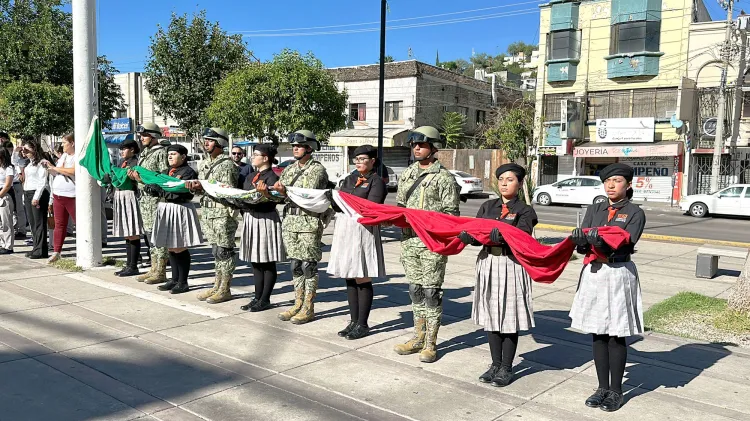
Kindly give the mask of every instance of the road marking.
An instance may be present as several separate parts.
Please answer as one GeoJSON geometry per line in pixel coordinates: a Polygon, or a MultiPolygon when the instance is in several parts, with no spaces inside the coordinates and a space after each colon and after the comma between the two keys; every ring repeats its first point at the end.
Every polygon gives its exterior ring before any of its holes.
{"type": "MultiPolygon", "coordinates": [[[[657,234],[643,233],[641,239],[670,242],[697,244],[707,244],[746,248],[750,248],[750,243],[721,240],[704,239],[698,238],[674,236],[662,235],[657,234]]],[[[547,230],[563,232],[570,232],[576,227],[572,226],[566,226],[540,223],[535,226],[535,229],[547,230]]]]}
{"type": "Polygon", "coordinates": [[[96,286],[136,297],[177,309],[189,312],[194,314],[208,317],[214,319],[224,318],[230,316],[230,314],[219,312],[196,305],[182,302],[159,294],[143,291],[142,290],[101,280],[84,274],[76,273],[63,275],[67,277],[96,286]]]}

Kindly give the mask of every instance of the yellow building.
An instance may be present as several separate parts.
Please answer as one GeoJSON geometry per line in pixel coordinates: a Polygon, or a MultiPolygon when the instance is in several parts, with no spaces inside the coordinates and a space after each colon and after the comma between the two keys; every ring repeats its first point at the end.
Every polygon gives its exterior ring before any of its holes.
{"type": "Polygon", "coordinates": [[[702,0],[598,0],[578,2],[563,0],[554,0],[540,7],[540,61],[545,65],[539,67],[536,94],[537,136],[539,140],[538,183],[548,184],[573,175],[596,175],[607,164],[624,161],[636,169],[636,178],[634,183],[636,199],[663,201],[679,199],[684,165],[686,126],[677,116],[681,84],[688,73],[689,35],[691,23],[711,20],[702,0]]]}

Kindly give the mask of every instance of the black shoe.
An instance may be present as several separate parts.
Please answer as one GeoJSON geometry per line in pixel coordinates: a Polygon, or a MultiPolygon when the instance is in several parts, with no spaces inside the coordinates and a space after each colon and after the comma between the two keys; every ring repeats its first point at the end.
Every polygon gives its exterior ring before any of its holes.
{"type": "Polygon", "coordinates": [[[174,280],[170,280],[170,281],[164,284],[157,287],[159,290],[164,291],[172,290],[174,288],[178,285],[178,282],[174,280]]]}
{"type": "Polygon", "coordinates": [[[355,340],[363,338],[369,335],[369,327],[365,326],[361,324],[358,324],[344,337],[348,340],[355,340]]]}
{"type": "Polygon", "coordinates": [[[605,398],[601,403],[599,407],[602,410],[608,412],[613,412],[619,410],[624,402],[624,398],[622,394],[614,391],[609,391],[605,398]]]}
{"type": "Polygon", "coordinates": [[[118,277],[124,277],[135,276],[140,274],[140,271],[135,267],[125,267],[123,270],[115,273],[118,277]]]}
{"type": "Polygon", "coordinates": [[[0,255],[5,255],[14,253],[13,252],[13,251],[8,249],[2,248],[0,248],[0,255]]]}
{"type": "Polygon", "coordinates": [[[258,301],[255,305],[251,306],[250,311],[253,312],[258,312],[267,310],[272,308],[270,301],[258,301]]]}
{"type": "Polygon", "coordinates": [[[502,367],[502,365],[500,369],[492,380],[491,385],[497,387],[504,387],[510,384],[513,377],[513,373],[512,368],[502,367]]]}
{"type": "Polygon", "coordinates": [[[187,282],[183,283],[179,283],[173,288],[170,291],[171,294],[177,294],[184,293],[189,291],[189,286],[187,282]]]}
{"type": "Polygon", "coordinates": [[[585,402],[586,407],[596,408],[600,407],[602,403],[609,393],[609,390],[601,388],[598,388],[593,395],[590,396],[585,402]]]}
{"type": "Polygon", "coordinates": [[[479,377],[479,381],[485,383],[490,383],[495,377],[500,369],[500,365],[492,364],[491,364],[486,372],[479,377]]]}
{"type": "Polygon", "coordinates": [[[28,258],[33,260],[46,259],[48,258],[48,256],[32,254],[31,253],[28,257],[28,258]]]}
{"type": "Polygon", "coordinates": [[[338,332],[338,336],[342,337],[346,337],[354,328],[357,324],[357,322],[352,320],[349,323],[344,329],[338,332]]]}
{"type": "Polygon", "coordinates": [[[242,309],[240,310],[246,311],[251,310],[258,302],[257,298],[253,298],[249,303],[240,307],[242,309]]]}

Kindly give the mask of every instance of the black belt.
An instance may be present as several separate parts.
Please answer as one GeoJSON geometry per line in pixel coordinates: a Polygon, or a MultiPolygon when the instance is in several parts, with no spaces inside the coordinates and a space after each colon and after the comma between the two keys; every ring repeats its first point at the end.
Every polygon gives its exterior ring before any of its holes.
{"type": "MultiPolygon", "coordinates": [[[[631,261],[631,257],[632,256],[629,255],[625,256],[617,256],[608,258],[606,263],[620,263],[627,262],[631,261]]],[[[600,263],[604,263],[599,259],[595,260],[600,263]]]]}
{"type": "Polygon", "coordinates": [[[484,246],[484,250],[489,254],[496,256],[511,256],[513,255],[512,251],[509,247],[505,246],[484,246]]]}

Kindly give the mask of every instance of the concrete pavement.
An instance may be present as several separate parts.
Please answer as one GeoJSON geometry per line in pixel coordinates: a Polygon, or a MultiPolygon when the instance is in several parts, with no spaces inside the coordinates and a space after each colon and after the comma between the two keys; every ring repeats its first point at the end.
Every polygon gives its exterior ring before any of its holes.
{"type": "MultiPolygon", "coordinates": [[[[552,285],[534,284],[536,328],[519,340],[515,382],[501,390],[476,381],[489,363],[489,351],[484,333],[469,321],[476,247],[450,258],[446,279],[445,318],[439,336],[439,361],[431,365],[419,363],[418,356],[397,356],[391,346],[409,338],[412,324],[406,281],[403,277],[395,231],[386,231],[385,249],[388,277],[376,283],[371,336],[359,341],[347,341],[335,335],[349,320],[343,281],[324,276],[328,246],[321,267],[321,287],[316,304],[316,321],[299,327],[276,320],[277,310],[249,314],[238,309],[251,296],[252,280],[249,269],[241,265],[233,293],[242,298],[210,307],[194,299],[198,289],[209,287],[212,279],[210,250],[203,248],[195,251],[190,293],[174,296],[157,291],[155,287],[112,276],[112,268],[69,274],[23,258],[21,253],[0,259],[0,405],[0,420],[297,420],[626,420],[750,420],[750,402],[742,398],[750,392],[750,350],[653,334],[633,340],[626,376],[626,406],[612,415],[582,405],[596,384],[589,337],[570,330],[568,313],[582,259],[572,261],[561,278],[552,285]]],[[[704,281],[693,277],[696,246],[643,241],[636,255],[646,308],[684,289],[725,298],[743,262],[722,258],[720,277],[704,281]]],[[[273,301],[284,308],[293,296],[288,265],[282,265],[273,301]]],[[[109,248],[106,253],[121,258],[121,249],[109,248]]],[[[536,235],[554,237],[560,234],[539,231],[536,235]]],[[[70,241],[64,255],[73,254],[70,241]]],[[[330,244],[330,227],[323,241],[330,244]]]]}

